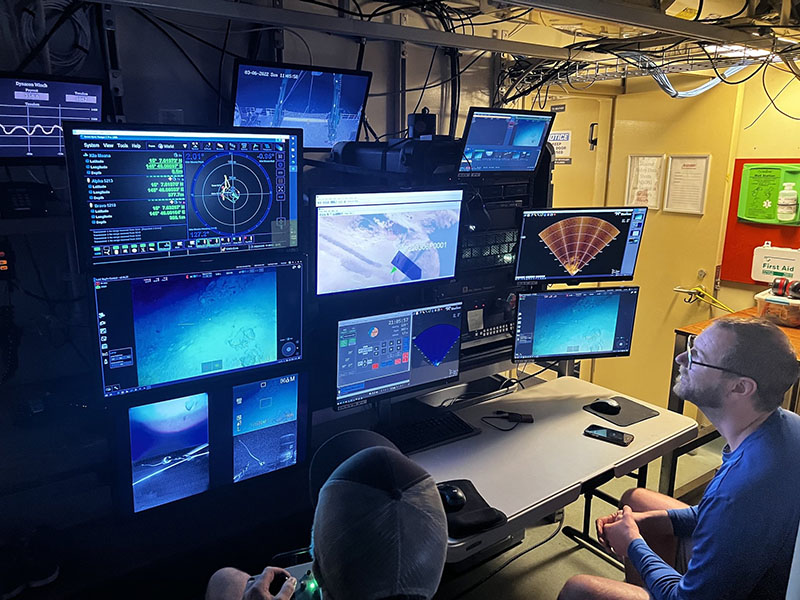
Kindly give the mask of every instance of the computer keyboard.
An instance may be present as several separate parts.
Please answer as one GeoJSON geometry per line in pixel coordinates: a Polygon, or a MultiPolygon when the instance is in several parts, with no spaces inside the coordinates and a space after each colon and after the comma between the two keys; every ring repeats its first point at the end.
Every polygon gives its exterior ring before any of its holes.
{"type": "Polygon", "coordinates": [[[411,454],[439,446],[479,434],[480,430],[473,427],[452,412],[447,412],[425,420],[382,429],[379,432],[390,440],[405,454],[411,454]]]}

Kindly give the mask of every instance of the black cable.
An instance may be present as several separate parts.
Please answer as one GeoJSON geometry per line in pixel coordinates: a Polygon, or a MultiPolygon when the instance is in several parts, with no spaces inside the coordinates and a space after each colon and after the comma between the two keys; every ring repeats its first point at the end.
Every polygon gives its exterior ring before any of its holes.
{"type": "Polygon", "coordinates": [[[485,424],[495,429],[503,432],[507,432],[511,431],[517,427],[521,422],[515,422],[511,427],[507,428],[500,427],[492,423],[489,419],[496,419],[509,420],[504,416],[483,416],[480,420],[485,424]]]}
{"type": "Polygon", "coordinates": [[[65,9],[50,29],[39,42],[20,63],[14,71],[21,72],[37,57],[60,27],[69,20],[74,13],[87,3],[79,1],[72,4],[65,9]]]}
{"type": "Polygon", "coordinates": [[[432,70],[439,47],[435,46],[433,51],[430,62],[420,95],[416,105],[412,113],[416,113],[420,106],[423,98],[425,94],[430,75],[432,70]]]}
{"type": "Polygon", "coordinates": [[[715,22],[722,21],[735,18],[739,16],[744,13],[747,9],[749,4],[749,0],[745,0],[742,8],[737,12],[731,15],[710,19],[700,19],[699,22],[715,22]]]}
{"type": "MultiPolygon", "coordinates": [[[[471,61],[463,68],[459,71],[458,76],[464,73],[488,51],[482,51],[471,61]]],[[[443,85],[450,82],[454,77],[450,77],[450,78],[433,83],[428,86],[428,89],[432,89],[443,85]]],[[[374,93],[368,95],[371,97],[376,97],[389,96],[401,93],[401,91],[392,91],[394,92],[374,93]]],[[[405,88],[404,92],[420,91],[425,88],[419,87],[415,88],[405,88]]]]}
{"type": "Polygon", "coordinates": [[[747,81],[754,77],[760,71],[765,70],[766,66],[774,55],[775,40],[773,38],[773,48],[770,53],[756,70],[745,78],[738,81],[731,81],[726,79],[719,71],[716,66],[712,57],[702,43],[697,43],[710,62],[713,70],[718,78],[724,83],[728,85],[738,85],[747,81]]]}
{"type": "Polygon", "coordinates": [[[338,6],[329,4],[318,0],[299,0],[302,2],[311,4],[323,7],[352,16],[358,17],[363,20],[363,13],[361,13],[338,7],[338,6]]]}
{"type": "Polygon", "coordinates": [[[559,361],[553,361],[539,370],[532,374],[528,374],[524,377],[520,378],[507,378],[501,385],[499,389],[503,389],[509,387],[510,385],[517,384],[521,383],[533,377],[537,376],[546,371],[552,368],[557,365],[559,361]]]}
{"type": "Polygon", "coordinates": [[[222,105],[223,101],[222,94],[222,83],[224,62],[226,54],[225,54],[230,35],[232,22],[229,18],[227,22],[223,45],[221,50],[218,71],[218,88],[219,86],[218,95],[218,125],[222,125],[222,105]]]}
{"type": "MultiPolygon", "coordinates": [[[[775,102],[777,95],[774,99],[770,94],[766,85],[766,68],[762,72],[762,86],[764,90],[765,94],[769,100],[771,105],[781,114],[791,119],[796,121],[800,121],[800,117],[796,117],[789,114],[780,109],[775,102]]],[[[792,79],[790,82],[794,80],[792,79]]]]}
{"type": "Polygon", "coordinates": [[[187,60],[206,84],[218,95],[221,93],[205,75],[197,64],[174,37],[156,21],[143,11],[135,8],[133,10],[169,39],[187,60]]]}
{"type": "Polygon", "coordinates": [[[704,0],[698,0],[698,3],[697,12],[693,20],[694,21],[698,21],[700,18],[702,11],[704,7],[704,0]]]}
{"type": "Polygon", "coordinates": [[[562,512],[557,528],[543,540],[520,552],[506,561],[477,582],[457,594],[450,597],[450,600],[454,600],[457,598],[462,598],[482,585],[487,581],[512,563],[528,553],[540,547],[555,538],[560,532],[564,523],[564,513],[562,512]]]}
{"type": "Polygon", "coordinates": [[[158,16],[147,11],[143,11],[140,9],[134,9],[136,12],[145,13],[159,22],[180,32],[190,38],[228,56],[246,60],[250,58],[249,56],[245,56],[228,50],[209,41],[191,32],[178,24],[158,16]]]}
{"type": "Polygon", "coordinates": [[[524,11],[515,15],[500,19],[486,22],[478,22],[474,23],[474,26],[480,26],[489,25],[511,21],[519,18],[525,16],[534,10],[533,8],[525,10],[524,11]]]}

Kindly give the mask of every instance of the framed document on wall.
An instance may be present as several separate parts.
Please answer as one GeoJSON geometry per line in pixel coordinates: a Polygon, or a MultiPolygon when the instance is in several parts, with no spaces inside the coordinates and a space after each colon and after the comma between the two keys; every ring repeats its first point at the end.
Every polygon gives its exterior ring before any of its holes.
{"type": "Polygon", "coordinates": [[[671,155],[668,160],[667,180],[664,205],[664,211],[701,215],[704,214],[704,207],[707,190],[711,155],[671,155]]]}
{"type": "Polygon", "coordinates": [[[660,209],[664,169],[664,155],[628,155],[628,168],[625,206],[644,206],[656,210],[660,209]]]}

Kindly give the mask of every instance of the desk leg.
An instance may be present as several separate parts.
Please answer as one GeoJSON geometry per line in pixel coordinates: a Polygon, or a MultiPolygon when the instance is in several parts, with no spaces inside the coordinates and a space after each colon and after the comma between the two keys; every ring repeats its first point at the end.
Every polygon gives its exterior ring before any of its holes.
{"type": "MultiPolygon", "coordinates": [[[[683,414],[684,406],[684,400],[680,398],[673,392],[672,387],[679,371],[679,366],[675,363],[674,358],[686,350],[687,334],[676,333],[675,337],[673,354],[673,360],[669,385],[669,395],[667,409],[675,413],[683,414]]],[[[662,457],[662,461],[659,480],[659,492],[670,496],[674,493],[678,454],[675,450],[667,453],[662,457]]]]}

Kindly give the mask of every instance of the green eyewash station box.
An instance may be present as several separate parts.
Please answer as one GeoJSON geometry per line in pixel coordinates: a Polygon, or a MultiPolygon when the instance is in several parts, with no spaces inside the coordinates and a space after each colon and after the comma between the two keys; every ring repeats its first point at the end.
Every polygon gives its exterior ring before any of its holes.
{"type": "Polygon", "coordinates": [[[798,190],[800,190],[800,164],[745,164],[743,167],[737,215],[740,220],[763,224],[778,225],[800,226],[800,207],[798,203],[798,190]]]}

